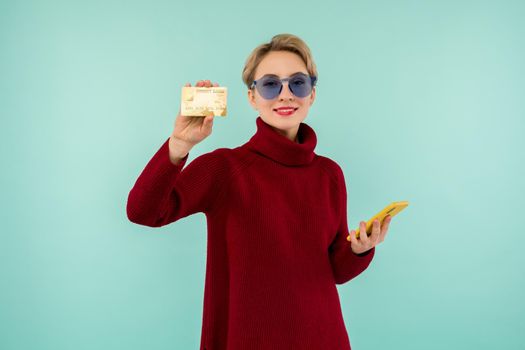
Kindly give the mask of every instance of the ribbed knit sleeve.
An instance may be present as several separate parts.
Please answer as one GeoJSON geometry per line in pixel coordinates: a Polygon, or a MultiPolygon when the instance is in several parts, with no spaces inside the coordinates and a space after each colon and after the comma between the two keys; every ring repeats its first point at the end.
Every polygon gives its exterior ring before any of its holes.
{"type": "Polygon", "coordinates": [[[139,176],[129,194],[126,208],[128,219],[137,224],[153,227],[160,227],[197,212],[206,212],[212,209],[216,199],[223,187],[222,185],[227,175],[224,173],[225,165],[223,159],[220,155],[220,149],[202,155],[193,160],[188,166],[184,168],[189,155],[188,153],[178,164],[173,164],[169,157],[169,137],[148,163],[139,176]]]}
{"type": "Polygon", "coordinates": [[[347,193],[344,175],[341,168],[336,163],[336,176],[339,188],[340,198],[339,208],[341,209],[339,223],[337,233],[335,238],[329,247],[330,259],[331,264],[336,284],[343,284],[357,276],[367,268],[372,260],[375,253],[375,247],[361,254],[355,254],[351,249],[351,243],[346,239],[349,233],[347,221],[347,193]]]}

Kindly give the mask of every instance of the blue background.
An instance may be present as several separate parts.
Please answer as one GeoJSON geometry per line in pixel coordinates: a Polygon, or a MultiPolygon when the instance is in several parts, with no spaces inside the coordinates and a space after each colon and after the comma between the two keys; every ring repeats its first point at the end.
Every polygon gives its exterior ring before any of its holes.
{"type": "Polygon", "coordinates": [[[125,210],[128,193],[147,162],[170,135],[179,104],[181,86],[207,78],[229,88],[228,117],[215,119],[212,135],[192,150],[189,160],[220,147],[233,148],[247,141],[255,131],[256,112],[249,106],[240,73],[251,50],[277,33],[293,33],[304,39],[311,48],[319,71],[317,98],[305,122],[312,126],[319,137],[316,152],[340,163],[347,180],[349,225],[353,228],[392,201],[409,200],[410,206],[393,219],[385,242],[378,246],[374,261],[362,275],[338,288],[350,340],[354,349],[525,349],[523,222],[520,204],[524,194],[525,69],[525,3],[521,1],[324,1],[320,2],[170,1],[1,1],[0,5],[1,219],[0,268],[0,349],[197,349],[200,342],[206,249],[205,215],[199,213],[162,228],[150,228],[129,223],[125,210]]]}

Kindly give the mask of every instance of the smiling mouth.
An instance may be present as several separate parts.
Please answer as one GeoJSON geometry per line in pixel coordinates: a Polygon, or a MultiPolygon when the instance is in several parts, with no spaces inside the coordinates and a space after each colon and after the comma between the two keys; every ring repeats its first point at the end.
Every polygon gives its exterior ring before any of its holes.
{"type": "Polygon", "coordinates": [[[293,116],[298,108],[283,108],[279,109],[274,109],[273,111],[278,115],[281,117],[289,117],[293,116]]]}
{"type": "Polygon", "coordinates": [[[274,111],[279,112],[288,112],[295,111],[299,108],[282,108],[280,109],[273,109],[274,111]]]}

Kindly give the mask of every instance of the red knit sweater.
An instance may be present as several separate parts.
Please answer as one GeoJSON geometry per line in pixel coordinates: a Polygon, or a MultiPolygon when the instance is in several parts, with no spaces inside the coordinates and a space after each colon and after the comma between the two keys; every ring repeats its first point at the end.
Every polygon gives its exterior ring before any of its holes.
{"type": "Polygon", "coordinates": [[[300,124],[297,143],[276,132],[258,116],[256,121],[257,131],[247,143],[233,149],[223,148],[201,155],[184,167],[188,156],[175,166],[169,159],[169,139],[165,141],[143,170],[129,194],[126,213],[131,222],[152,227],[164,226],[194,213],[203,212],[207,220],[207,253],[201,341],[200,350],[280,350],[340,350],[351,349],[343,318],[336,284],[342,284],[357,276],[368,267],[375,253],[375,248],[359,255],[353,253],[347,240],[347,195],[343,171],[333,160],[313,153],[317,140],[314,130],[304,122],[300,124]]]}

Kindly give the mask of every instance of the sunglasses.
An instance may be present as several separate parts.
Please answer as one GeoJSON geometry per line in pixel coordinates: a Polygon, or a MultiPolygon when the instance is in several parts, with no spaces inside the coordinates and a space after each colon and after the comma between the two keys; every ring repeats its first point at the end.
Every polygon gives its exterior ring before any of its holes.
{"type": "Polygon", "coordinates": [[[254,80],[250,88],[256,87],[257,90],[262,97],[268,100],[275,99],[281,93],[284,82],[288,82],[288,86],[290,90],[296,97],[303,98],[309,95],[315,85],[317,78],[316,76],[310,76],[304,73],[299,72],[287,78],[280,79],[278,76],[270,74],[264,76],[257,80],[254,80]]]}

